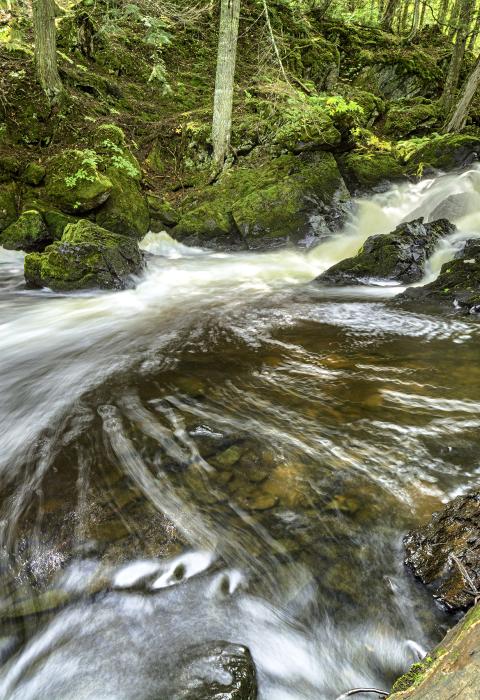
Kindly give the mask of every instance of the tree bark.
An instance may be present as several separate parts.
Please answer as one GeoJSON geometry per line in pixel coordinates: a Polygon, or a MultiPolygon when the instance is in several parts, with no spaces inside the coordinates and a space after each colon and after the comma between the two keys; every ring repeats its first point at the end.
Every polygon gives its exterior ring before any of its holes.
{"type": "Polygon", "coordinates": [[[444,26],[442,26],[446,23],[450,0],[441,0],[439,9],[439,13],[438,20],[441,28],[443,32],[444,30],[444,26]]]}
{"type": "Polygon", "coordinates": [[[381,25],[382,29],[386,31],[391,32],[394,18],[400,0],[387,0],[387,2],[384,13],[382,18],[381,25]]]}
{"type": "Polygon", "coordinates": [[[415,0],[414,9],[414,13],[412,25],[410,33],[407,40],[412,41],[417,34],[419,26],[420,16],[420,0],[415,0]]]}
{"type": "Polygon", "coordinates": [[[233,102],[234,81],[240,10],[240,0],[221,0],[221,10],[217,62],[212,131],[212,139],[214,154],[214,161],[218,167],[223,167],[230,145],[233,102]]]}
{"type": "Polygon", "coordinates": [[[472,10],[476,0],[462,0],[459,7],[458,20],[458,27],[452,56],[443,93],[440,102],[446,113],[450,112],[455,100],[455,92],[457,89],[468,37],[469,27],[471,22],[472,10]]]}
{"type": "Polygon", "coordinates": [[[458,101],[454,113],[443,130],[447,133],[461,131],[465,125],[469,110],[477,89],[480,83],[480,57],[479,57],[475,66],[467,81],[460,97],[458,101]]]}
{"type": "Polygon", "coordinates": [[[56,51],[56,37],[55,16],[56,12],[54,0],[33,0],[32,5],[35,48],[34,51],[35,65],[38,79],[42,88],[50,101],[54,101],[62,91],[63,87],[58,73],[56,51]]]}
{"type": "Polygon", "coordinates": [[[476,42],[478,38],[480,31],[480,9],[477,14],[473,28],[471,32],[470,38],[468,42],[468,48],[470,51],[474,51],[476,42]]]}

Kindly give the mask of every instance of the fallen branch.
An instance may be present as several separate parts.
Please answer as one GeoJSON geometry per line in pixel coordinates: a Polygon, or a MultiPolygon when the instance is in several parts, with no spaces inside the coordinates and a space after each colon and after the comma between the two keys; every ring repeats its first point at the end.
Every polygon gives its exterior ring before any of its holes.
{"type": "Polygon", "coordinates": [[[350,690],[343,694],[337,697],[336,700],[343,700],[356,694],[363,693],[373,693],[378,695],[384,699],[388,697],[388,692],[382,690],[370,688],[359,688],[350,690]]]}

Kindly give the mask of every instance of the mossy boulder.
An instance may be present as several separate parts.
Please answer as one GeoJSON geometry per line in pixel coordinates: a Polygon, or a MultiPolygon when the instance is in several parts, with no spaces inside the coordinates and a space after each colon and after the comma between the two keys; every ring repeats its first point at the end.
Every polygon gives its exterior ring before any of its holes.
{"type": "Polygon", "coordinates": [[[72,216],[66,214],[60,211],[49,208],[42,212],[46,224],[54,240],[60,240],[62,237],[65,229],[67,225],[76,223],[78,219],[72,216]]]}
{"type": "Polygon", "coordinates": [[[33,253],[25,256],[25,278],[28,285],[35,287],[48,287],[56,291],[70,291],[91,288],[114,289],[123,289],[132,285],[130,276],[141,272],[143,268],[143,258],[136,241],[131,238],[113,233],[90,221],[83,219],[67,226],[61,240],[47,247],[43,253],[33,253]]]}
{"type": "Polygon", "coordinates": [[[282,122],[275,132],[275,143],[282,148],[294,153],[317,150],[330,150],[340,144],[342,137],[340,132],[335,126],[324,105],[312,104],[305,102],[293,108],[286,108],[282,112],[282,122]]]}
{"type": "Polygon", "coordinates": [[[388,135],[398,140],[402,138],[406,138],[413,135],[423,135],[431,132],[438,123],[441,116],[441,111],[438,104],[427,100],[420,99],[406,102],[402,101],[394,102],[390,104],[384,126],[384,132],[388,135]]]}
{"type": "Polygon", "coordinates": [[[480,137],[463,134],[446,134],[441,136],[436,136],[426,141],[421,141],[418,148],[409,153],[407,161],[408,170],[413,173],[417,173],[421,167],[423,172],[428,169],[443,170],[447,171],[468,165],[480,157],[480,137]]]}
{"type": "Polygon", "coordinates": [[[40,185],[45,177],[46,173],[46,168],[42,164],[35,162],[30,162],[27,166],[23,173],[22,178],[28,185],[36,186],[40,185]]]}
{"type": "Polygon", "coordinates": [[[0,243],[4,248],[12,250],[35,251],[39,251],[44,249],[46,245],[52,241],[52,237],[46,225],[40,212],[32,210],[22,212],[19,218],[4,230],[0,236],[0,243]]]}
{"type": "Polygon", "coordinates": [[[121,235],[130,236],[141,238],[148,232],[150,219],[148,205],[137,180],[118,169],[108,168],[107,174],[112,184],[112,188],[109,198],[96,215],[96,220],[99,225],[121,235]]]}
{"type": "Polygon", "coordinates": [[[21,169],[20,161],[16,157],[9,154],[0,154],[0,182],[9,182],[13,178],[18,175],[21,169]]]}
{"type": "Polygon", "coordinates": [[[422,218],[399,226],[390,234],[370,236],[356,256],[342,261],[334,266],[318,277],[316,281],[323,284],[367,284],[373,279],[385,280],[401,283],[412,283],[420,280],[424,274],[426,261],[433,252],[440,239],[455,232],[455,227],[446,220],[439,220],[435,222],[424,224],[422,218]]]}
{"type": "Polygon", "coordinates": [[[339,157],[338,162],[341,172],[350,191],[356,194],[362,193],[376,189],[385,189],[392,182],[406,178],[406,170],[390,152],[371,152],[355,152],[339,157]]]}
{"type": "Polygon", "coordinates": [[[10,183],[8,184],[0,184],[0,232],[9,226],[16,220],[17,216],[16,191],[16,187],[14,183],[10,183]]]}
{"type": "Polygon", "coordinates": [[[147,195],[147,201],[150,217],[150,229],[154,232],[159,232],[165,229],[174,227],[178,222],[178,213],[170,203],[166,200],[153,195],[147,195]]]}
{"type": "Polygon", "coordinates": [[[175,237],[190,244],[221,248],[257,248],[317,239],[338,229],[343,222],[349,205],[349,195],[332,153],[315,152],[297,156],[285,155],[258,166],[237,168],[227,172],[217,184],[204,189],[200,194],[201,201],[187,210],[173,231],[175,237]]]}
{"type": "Polygon", "coordinates": [[[113,187],[111,180],[99,169],[101,159],[95,151],[88,149],[82,150],[68,149],[48,160],[45,188],[47,196],[64,212],[78,214],[88,212],[97,208],[107,200],[113,187]]]}
{"type": "Polygon", "coordinates": [[[404,301],[412,301],[426,303],[435,303],[445,304],[451,307],[456,307],[472,313],[480,313],[480,242],[477,238],[467,242],[463,250],[458,258],[444,264],[437,279],[427,285],[407,289],[397,300],[404,301]]]}

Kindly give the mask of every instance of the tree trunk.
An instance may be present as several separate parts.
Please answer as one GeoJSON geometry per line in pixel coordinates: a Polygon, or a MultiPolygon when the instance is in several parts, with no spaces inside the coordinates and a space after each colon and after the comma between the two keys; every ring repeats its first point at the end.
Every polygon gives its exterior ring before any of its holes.
{"type": "Polygon", "coordinates": [[[407,29],[407,25],[409,12],[410,2],[407,0],[404,3],[403,8],[401,13],[400,26],[400,33],[406,33],[407,29]]]}
{"type": "Polygon", "coordinates": [[[63,87],[58,73],[56,51],[55,5],[54,0],[33,0],[32,6],[35,48],[34,53],[37,76],[41,86],[50,101],[54,101],[62,91],[63,87]]]}
{"type": "Polygon", "coordinates": [[[410,33],[407,40],[411,41],[414,39],[418,31],[419,26],[420,14],[420,0],[415,0],[413,21],[410,33]]]}
{"type": "Polygon", "coordinates": [[[462,0],[459,10],[458,19],[458,28],[452,56],[443,93],[440,102],[446,113],[449,113],[454,103],[455,97],[455,91],[457,90],[462,64],[464,57],[473,7],[476,0],[462,0]]]}
{"type": "Polygon", "coordinates": [[[480,31],[480,12],[478,10],[473,29],[471,32],[470,38],[468,44],[468,48],[470,51],[474,51],[476,42],[478,38],[480,31]]]}
{"type": "Polygon", "coordinates": [[[441,28],[443,32],[445,28],[443,25],[446,24],[448,11],[449,7],[449,1],[451,0],[441,0],[439,10],[438,20],[441,28]]]}
{"type": "Polygon", "coordinates": [[[221,10],[217,62],[212,131],[212,140],[214,152],[214,161],[219,168],[223,165],[230,146],[233,100],[234,80],[240,9],[240,0],[221,0],[221,10]]]}
{"type": "Polygon", "coordinates": [[[462,130],[465,125],[469,110],[477,89],[480,83],[480,56],[475,66],[467,81],[460,97],[458,101],[454,112],[444,129],[445,133],[454,132],[458,132],[462,130]]]}
{"type": "Polygon", "coordinates": [[[448,23],[449,23],[448,36],[450,40],[453,40],[458,29],[458,23],[460,14],[460,10],[463,0],[455,0],[455,1],[452,7],[448,23]]]}
{"type": "Polygon", "coordinates": [[[399,4],[399,0],[387,0],[387,2],[381,23],[381,28],[386,31],[391,32],[393,23],[394,16],[399,4]]]}
{"type": "Polygon", "coordinates": [[[419,23],[419,27],[420,31],[423,27],[425,22],[426,6],[426,2],[422,2],[421,10],[420,14],[419,23]]]}

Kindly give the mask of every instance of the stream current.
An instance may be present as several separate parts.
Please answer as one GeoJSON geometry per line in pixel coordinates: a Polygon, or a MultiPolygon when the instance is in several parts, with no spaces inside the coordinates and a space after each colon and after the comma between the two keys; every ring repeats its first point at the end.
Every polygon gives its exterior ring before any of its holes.
{"type": "Polygon", "coordinates": [[[388,232],[401,222],[451,211],[459,232],[441,244],[427,265],[426,281],[432,280],[465,238],[480,237],[480,169],[399,186],[360,202],[344,231],[307,251],[295,249],[231,254],[188,248],[164,234],[149,234],[141,245],[153,255],[135,289],[118,293],[59,294],[24,290],[21,255],[0,249],[0,473],[1,499],[0,610],[0,699],[109,699],[168,700],[176,695],[174,670],[194,643],[223,639],[249,646],[257,668],[260,700],[331,700],[355,686],[389,689],[392,681],[439,639],[453,622],[402,566],[402,536],[445,502],[480,482],[480,326],[468,316],[395,306],[389,302],[402,288],[384,284],[330,289],[309,283],[324,270],[354,253],[369,235],[388,232]]]}

